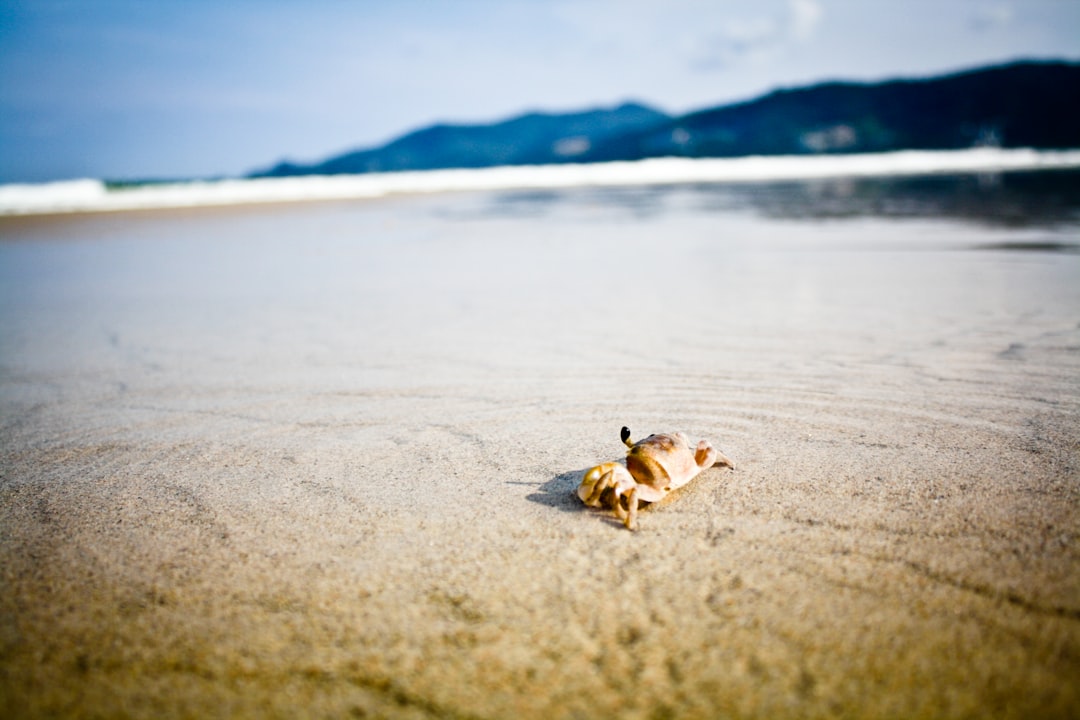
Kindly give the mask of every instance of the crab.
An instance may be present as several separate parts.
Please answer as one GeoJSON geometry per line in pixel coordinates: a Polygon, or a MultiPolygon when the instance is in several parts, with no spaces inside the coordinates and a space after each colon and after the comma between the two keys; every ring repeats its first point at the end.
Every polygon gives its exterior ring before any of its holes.
{"type": "Polygon", "coordinates": [[[637,442],[631,441],[628,427],[622,427],[621,435],[622,442],[629,448],[625,462],[607,462],[591,468],[585,472],[576,493],[587,506],[611,508],[628,530],[636,530],[639,504],[657,502],[673,491],[685,485],[706,468],[718,466],[734,468],[733,462],[725,455],[712,447],[708,440],[700,440],[693,449],[686,435],[680,432],[651,435],[637,442]]]}

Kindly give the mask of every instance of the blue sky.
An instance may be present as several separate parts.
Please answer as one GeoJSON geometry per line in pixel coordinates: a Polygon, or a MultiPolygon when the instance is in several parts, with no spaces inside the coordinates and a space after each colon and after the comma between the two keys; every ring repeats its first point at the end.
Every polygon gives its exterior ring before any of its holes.
{"type": "Polygon", "coordinates": [[[0,182],[42,181],[80,177],[137,178],[237,175],[288,158],[304,162],[375,144],[434,121],[487,122],[532,109],[563,111],[640,100],[674,113],[752,97],[771,89],[830,79],[876,79],[929,75],[1022,57],[1080,59],[1080,0],[427,0],[295,0],[143,0],[0,0],[0,182]]]}

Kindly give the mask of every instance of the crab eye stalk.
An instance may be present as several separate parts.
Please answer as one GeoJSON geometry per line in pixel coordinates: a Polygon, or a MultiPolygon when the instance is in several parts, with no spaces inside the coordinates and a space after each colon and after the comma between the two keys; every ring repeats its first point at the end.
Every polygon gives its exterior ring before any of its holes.
{"type": "Polygon", "coordinates": [[[628,427],[624,426],[621,430],[620,436],[623,443],[628,445],[632,445],[630,438],[630,431],[628,427]]]}

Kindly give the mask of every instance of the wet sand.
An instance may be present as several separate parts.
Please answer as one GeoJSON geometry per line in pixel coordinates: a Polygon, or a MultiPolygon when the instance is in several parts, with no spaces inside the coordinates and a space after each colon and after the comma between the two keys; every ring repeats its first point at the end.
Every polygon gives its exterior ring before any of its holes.
{"type": "Polygon", "coordinates": [[[6,717],[390,717],[395,718],[1070,717],[1080,705],[1080,266],[1074,224],[986,225],[943,217],[771,218],[698,189],[456,195],[270,209],[0,221],[0,713],[6,717]],[[643,512],[635,534],[571,494],[585,467],[621,456],[620,426],[640,435],[677,429],[709,439],[736,462],[736,470],[710,469],[670,499],[643,512]]]}

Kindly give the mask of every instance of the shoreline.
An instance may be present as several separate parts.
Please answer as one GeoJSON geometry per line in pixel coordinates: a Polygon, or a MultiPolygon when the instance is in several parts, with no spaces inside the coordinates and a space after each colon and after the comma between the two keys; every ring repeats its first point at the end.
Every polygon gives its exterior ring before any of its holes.
{"type": "Polygon", "coordinates": [[[455,169],[358,175],[251,178],[154,183],[111,188],[101,180],[86,179],[37,184],[0,184],[0,218],[51,215],[113,213],[368,200],[391,197],[463,192],[570,190],[591,187],[619,188],[682,185],[701,183],[747,184],[831,180],[885,179],[910,177],[1066,171],[1080,169],[1080,150],[1034,150],[1026,148],[974,148],[967,150],[939,151],[909,150],[873,154],[739,157],[731,158],[660,158],[604,163],[531,166],[500,166],[478,169],[455,169]]]}

